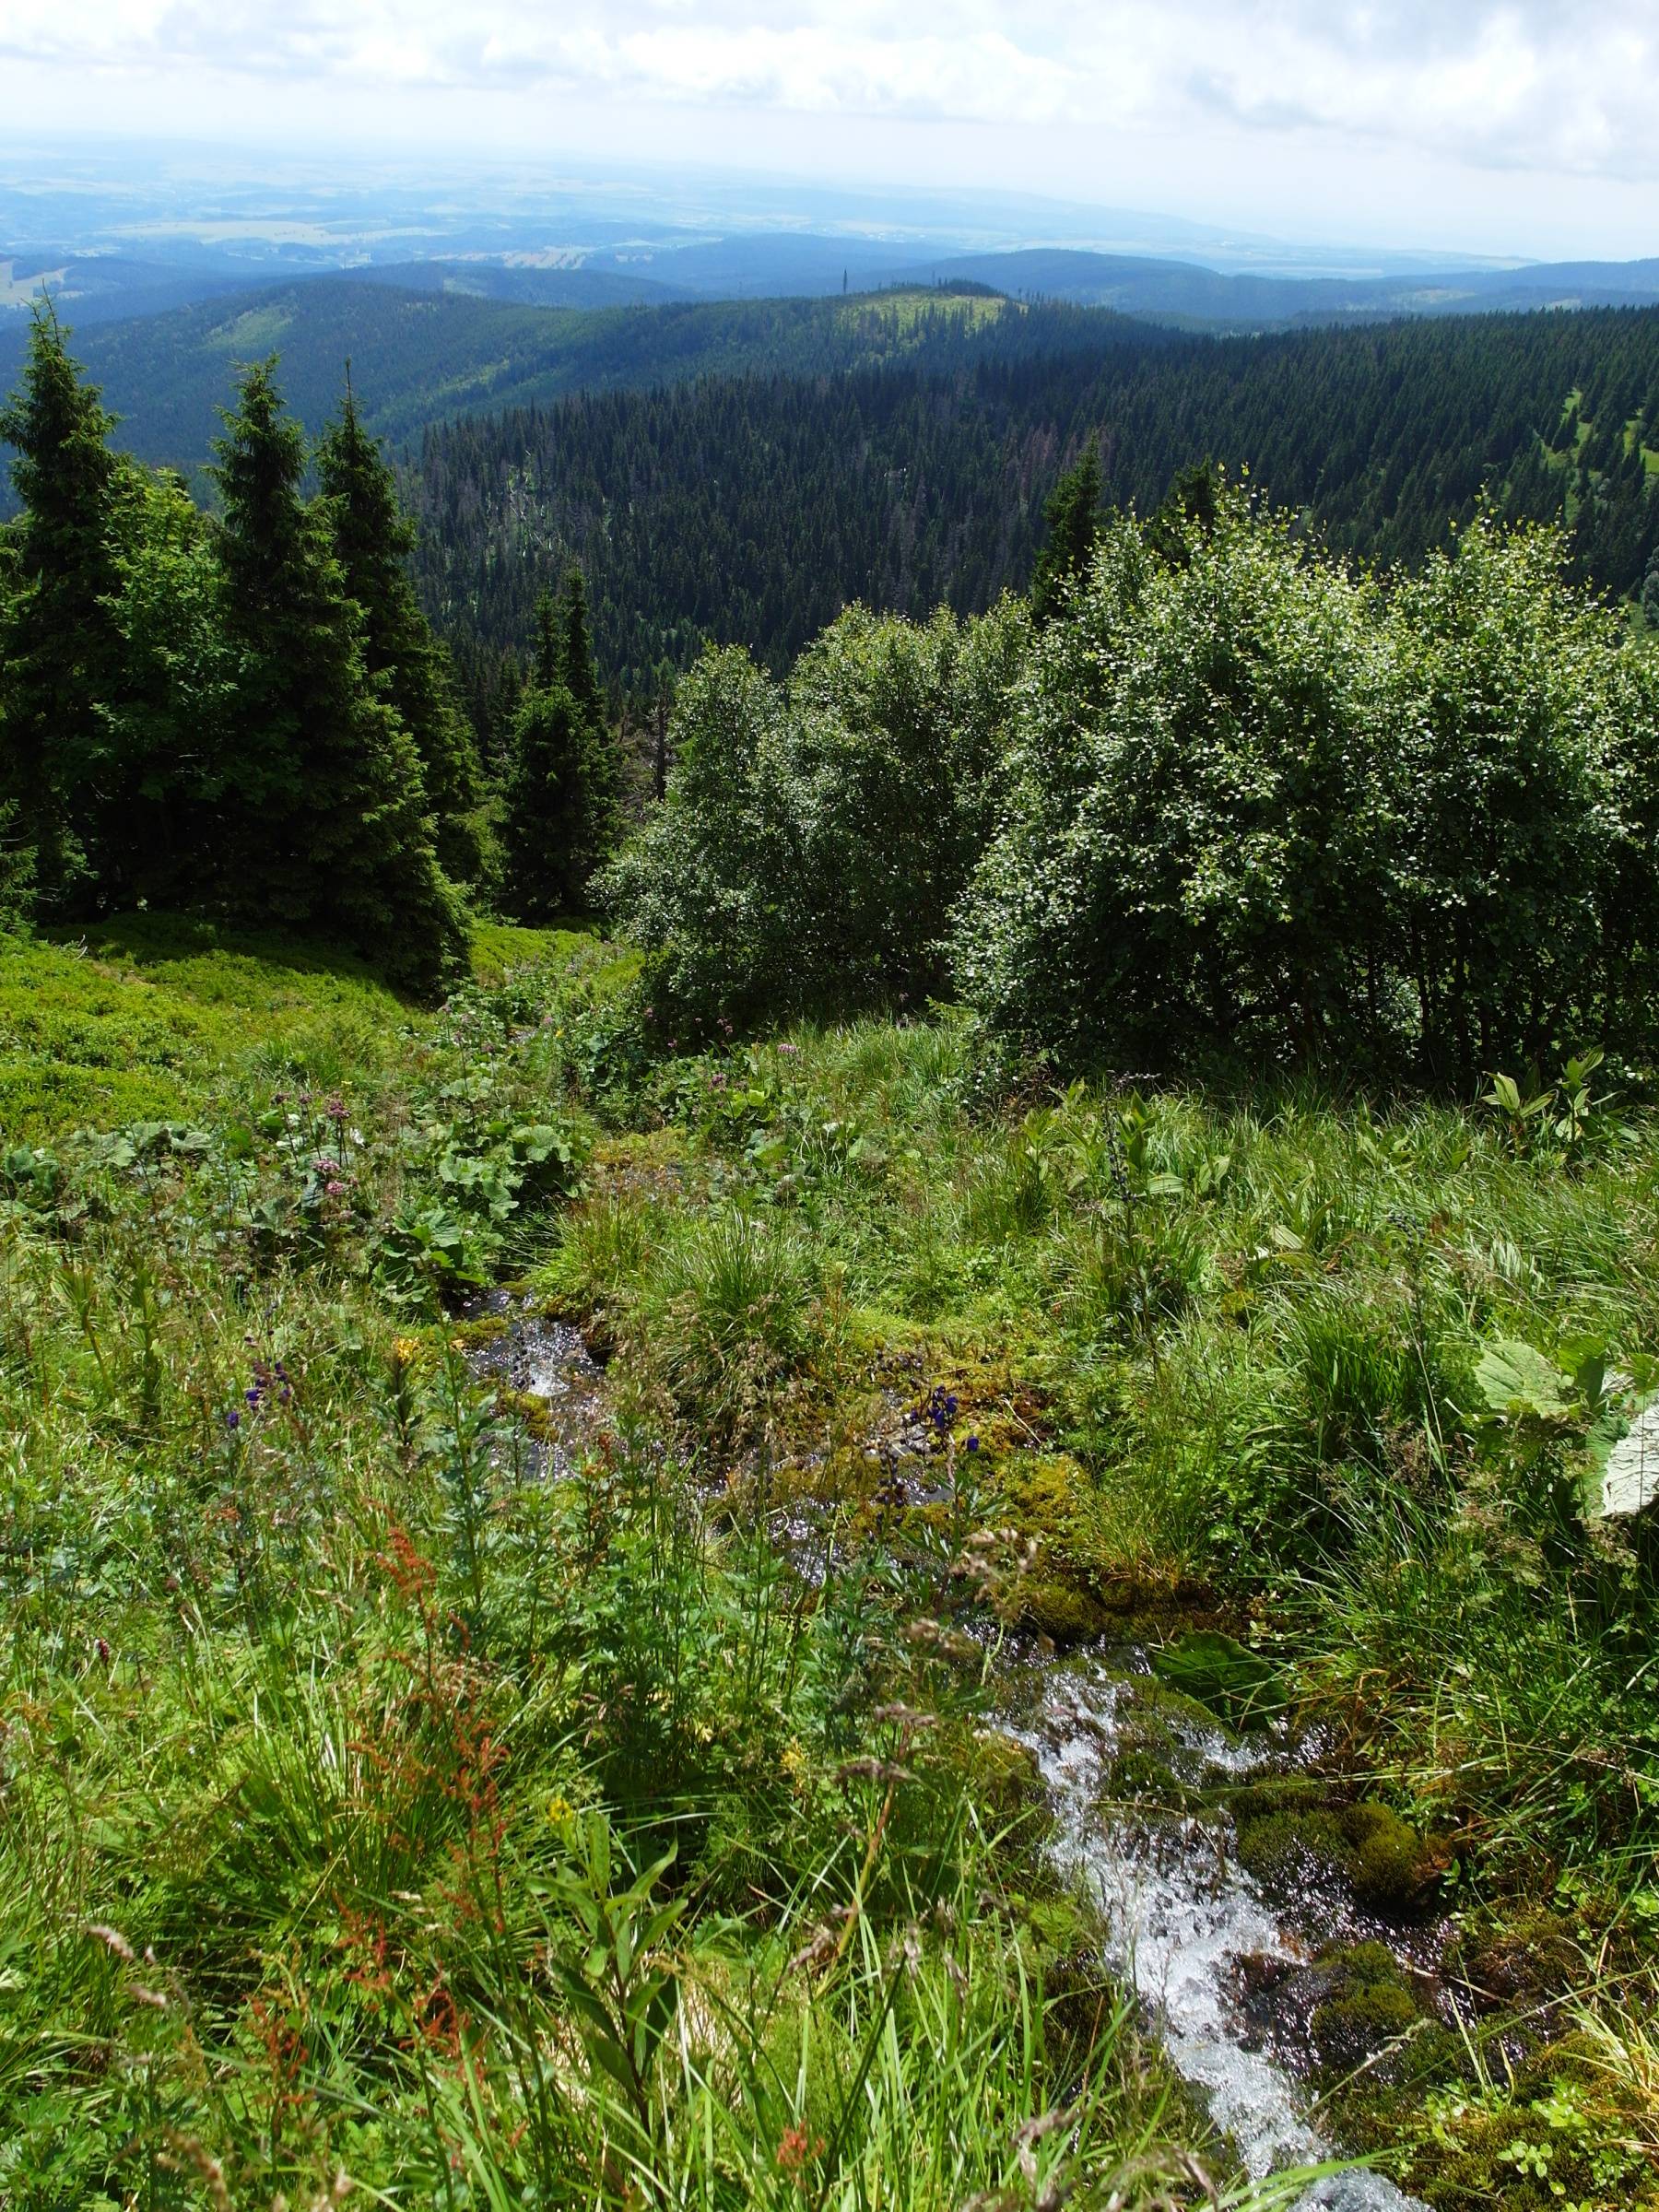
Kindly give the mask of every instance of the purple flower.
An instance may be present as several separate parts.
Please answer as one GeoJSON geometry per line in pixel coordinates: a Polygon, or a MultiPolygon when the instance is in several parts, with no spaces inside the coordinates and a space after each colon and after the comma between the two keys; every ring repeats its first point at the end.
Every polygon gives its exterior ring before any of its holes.
{"type": "Polygon", "coordinates": [[[977,1453],[980,1448],[980,1438],[975,1434],[968,1437],[966,1441],[966,1450],[970,1453],[977,1453]]]}
{"type": "Polygon", "coordinates": [[[241,1417],[239,1410],[233,1407],[228,1411],[225,1417],[225,1424],[227,1429],[234,1431],[240,1428],[241,1417]]]}

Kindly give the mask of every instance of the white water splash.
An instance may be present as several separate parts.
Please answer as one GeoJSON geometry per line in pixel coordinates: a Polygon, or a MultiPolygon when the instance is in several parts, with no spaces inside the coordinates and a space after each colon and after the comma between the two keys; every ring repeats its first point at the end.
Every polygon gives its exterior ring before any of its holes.
{"type": "MultiPolygon", "coordinates": [[[[1145,2003],[1174,2066],[1205,2095],[1216,2124],[1230,2136],[1251,2177],[1330,2161],[1336,2155],[1303,2117],[1294,2080],[1272,2057],[1248,2048],[1228,1994],[1233,1969],[1245,1957],[1300,1961],[1308,1955],[1281,1927],[1250,1877],[1226,1855],[1215,1828],[1191,1818],[1119,1819],[1100,1805],[1123,1734],[1122,1708],[1135,1696],[1135,1684],[1100,1660],[1070,1663],[1043,1676],[1037,1711],[1010,1731],[1033,1751],[1051,1795],[1057,1826],[1056,1852],[1063,1864],[1084,1879],[1105,1916],[1113,1964],[1145,2003]]],[[[1297,2212],[1425,2212],[1421,2206],[1378,2174],[1357,2171],[1324,2180],[1297,2200],[1297,2212]]],[[[1182,1721],[1172,1732],[1192,1780],[1246,1776],[1265,1764],[1269,1753],[1182,1721]]]]}

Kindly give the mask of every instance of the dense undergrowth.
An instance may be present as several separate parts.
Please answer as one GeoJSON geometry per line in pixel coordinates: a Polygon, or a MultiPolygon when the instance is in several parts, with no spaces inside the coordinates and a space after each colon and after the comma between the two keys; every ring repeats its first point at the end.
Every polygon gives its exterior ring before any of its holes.
{"type": "Polygon", "coordinates": [[[411,2205],[1008,2206],[1213,2202],[1230,2169],[1100,1969],[1088,1909],[1043,1870],[1043,1814],[1022,1758],[994,1729],[986,1657],[999,1636],[1143,1641],[1221,1712],[1279,1712],[1320,1733],[1330,1805],[1359,1777],[1394,1828],[1317,1808],[1356,1853],[1406,1833],[1423,1911],[1453,1914],[1447,2011],[1432,2021],[1382,1980],[1343,1995],[1362,2052],[1320,2081],[1338,2125],[1440,2207],[1640,2205],[1659,2154],[1653,1531],[1588,1513],[1595,1440],[1651,1378],[1659,1129],[1635,1102],[1383,1109],[1288,1088],[1237,1098],[1078,1089],[986,1106],[956,1021],[861,1024],[665,1060],[646,1050],[623,963],[590,943],[505,932],[481,946],[480,979],[434,1017],[410,1013],[360,973],[144,918],[88,944],[0,952],[0,1370],[6,1664],[0,1749],[0,2205],[252,2206],[363,2198],[411,2205]],[[613,1416],[570,1481],[547,1482],[513,1400],[477,1380],[468,1292],[516,1276],[606,1355],[613,1416]],[[817,1583],[771,1541],[779,1515],[814,1532],[817,1583]]]}
{"type": "Polygon", "coordinates": [[[850,1531],[820,1588],[790,1574],[771,1547],[754,1483],[704,1488],[663,1430],[623,1417],[571,1481],[547,1483],[525,1431],[477,1381],[453,1312],[469,1289],[543,1253],[599,1133],[581,1072],[611,1026],[625,965],[543,938],[537,963],[477,984],[435,1018],[412,1018],[359,977],[144,924],[93,947],[6,949],[7,1080],[31,1124],[6,1119],[0,1281],[6,1664],[0,1745],[0,2202],[12,2206],[330,2204],[347,2194],[413,2206],[1047,2203],[1077,2174],[1126,2204],[1206,2196],[1201,2128],[1089,1959],[1087,1927],[1037,1861],[1040,1813],[1020,1768],[982,1739],[983,1648],[965,1633],[948,1535],[902,1571],[875,1534],[850,1531]],[[62,1027],[30,1021],[48,982],[62,1027]]]}

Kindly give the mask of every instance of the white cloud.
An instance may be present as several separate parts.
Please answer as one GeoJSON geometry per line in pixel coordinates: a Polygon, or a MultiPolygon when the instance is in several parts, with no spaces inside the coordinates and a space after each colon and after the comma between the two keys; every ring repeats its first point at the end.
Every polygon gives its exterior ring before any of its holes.
{"type": "Polygon", "coordinates": [[[0,0],[0,57],[75,71],[156,70],[318,81],[383,90],[427,86],[862,117],[891,117],[1158,134],[1226,127],[1277,138],[1327,131],[1477,165],[1626,180],[1659,178],[1659,8],[1650,0],[932,0],[925,12],[860,0],[591,0],[582,11],[547,0],[0,0]]]}

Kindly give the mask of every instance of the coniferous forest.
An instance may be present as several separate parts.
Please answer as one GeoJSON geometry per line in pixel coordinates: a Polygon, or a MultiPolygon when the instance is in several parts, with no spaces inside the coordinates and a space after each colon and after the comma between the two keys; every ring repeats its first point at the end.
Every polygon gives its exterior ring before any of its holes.
{"type": "Polygon", "coordinates": [[[368,2204],[629,2212],[1647,2211],[1659,2204],[1659,316],[1565,312],[1221,342],[1018,322],[982,294],[841,312],[888,351],[802,363],[813,313],[680,317],[682,335],[760,328],[777,357],[441,423],[390,452],[359,359],[290,411],[279,359],[240,371],[203,476],[140,463],[45,305],[3,416],[16,504],[0,555],[0,2208],[242,2212],[368,2204]]]}
{"type": "Polygon", "coordinates": [[[1382,565],[1414,564],[1488,500],[1506,519],[1562,523],[1571,533],[1572,573],[1620,597],[1638,597],[1659,552],[1659,313],[1615,312],[1498,317],[1252,339],[1056,342],[1024,354],[950,337],[957,359],[897,360],[812,380],[774,371],[705,379],[649,392],[601,392],[429,429],[409,465],[406,492],[422,527],[418,568],[423,603],[444,631],[482,714],[503,653],[523,653],[535,599],[551,569],[573,557],[587,572],[604,665],[628,693],[650,696],[664,662],[683,668],[704,641],[745,645],[778,674],[850,599],[899,614],[977,613],[1030,580],[1052,484],[1088,447],[1099,449],[1107,500],[1150,514],[1180,470],[1208,458],[1253,477],[1336,551],[1382,565]]]}

